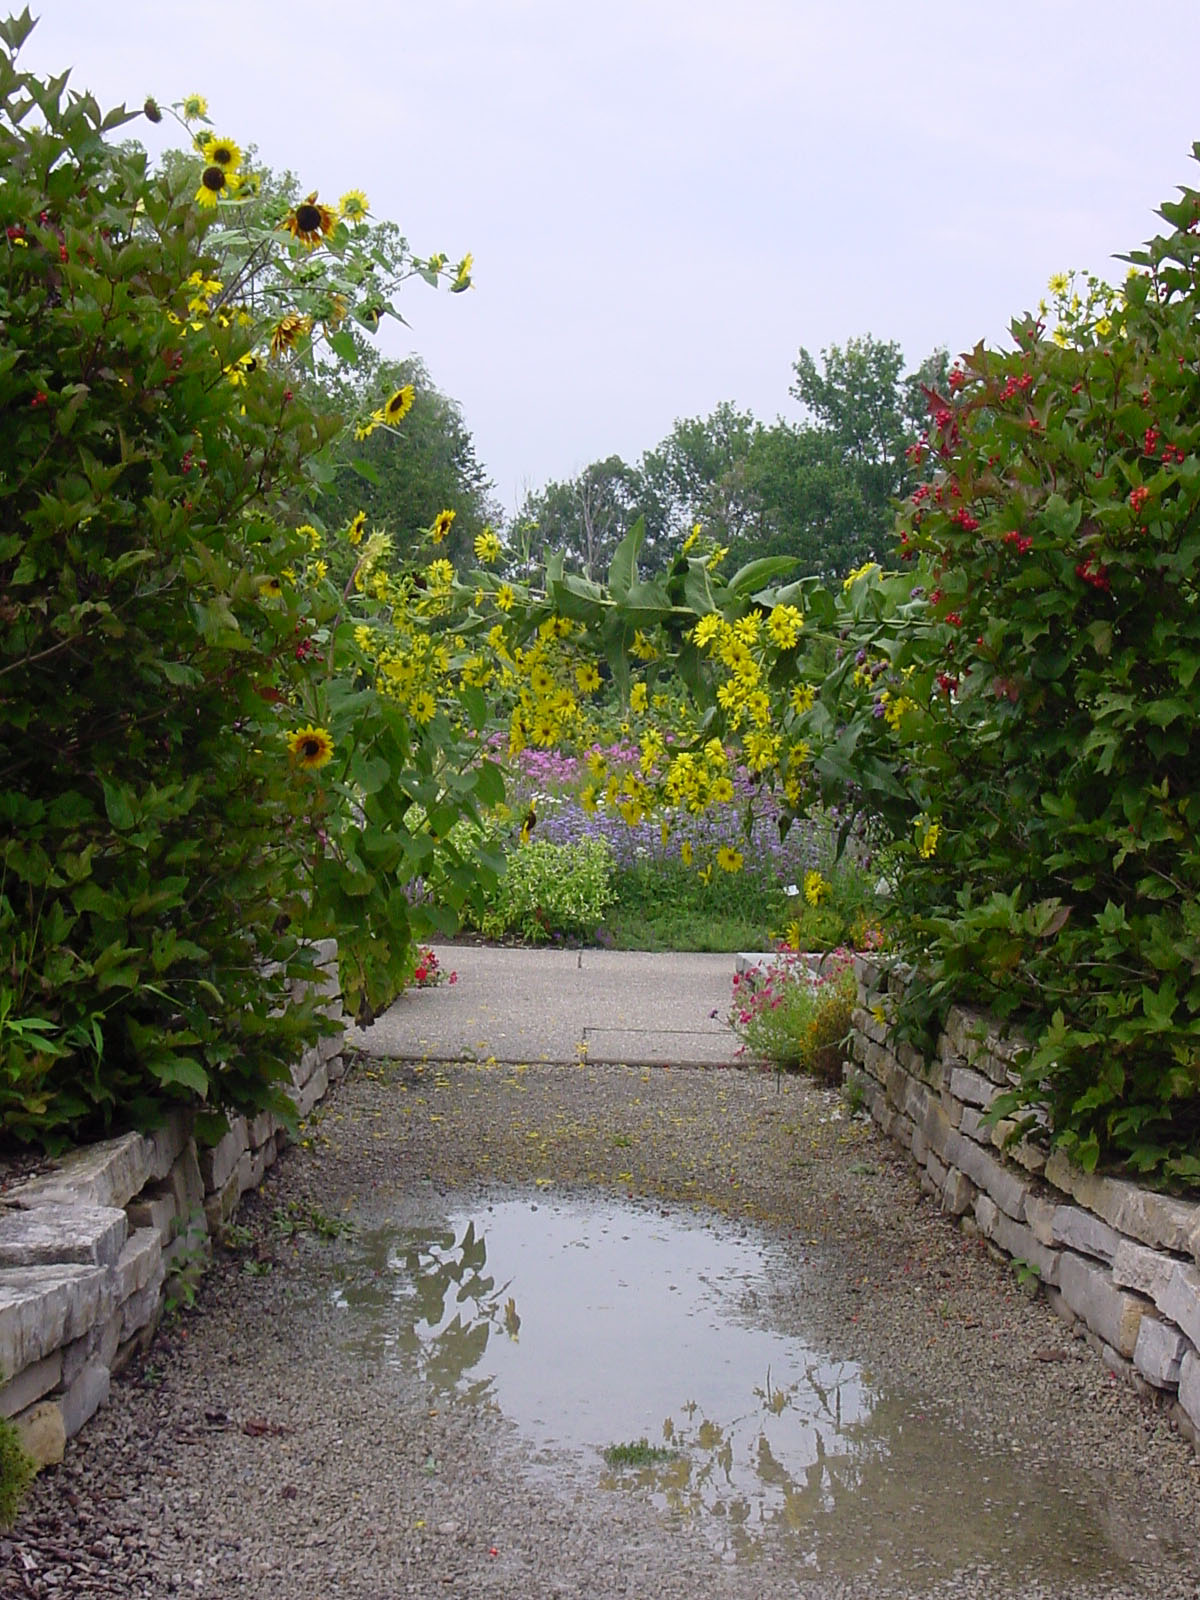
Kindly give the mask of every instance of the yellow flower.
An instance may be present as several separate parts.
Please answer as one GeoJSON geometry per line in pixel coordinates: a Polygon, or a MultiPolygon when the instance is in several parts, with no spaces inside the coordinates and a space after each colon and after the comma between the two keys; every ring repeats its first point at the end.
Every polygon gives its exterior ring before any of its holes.
{"type": "Polygon", "coordinates": [[[658,652],[656,648],[641,629],[637,629],[629,647],[631,655],[638,659],[645,661],[652,661],[658,659],[658,652]]]}
{"type": "Polygon", "coordinates": [[[242,151],[232,140],[216,137],[206,132],[197,136],[196,144],[206,163],[220,168],[229,176],[241,169],[242,151]]]}
{"type": "Polygon", "coordinates": [[[589,662],[579,665],[575,671],[576,681],[581,692],[590,693],[599,689],[601,685],[601,678],[595,665],[589,662]]]}
{"type": "Polygon", "coordinates": [[[803,891],[805,900],[814,908],[818,907],[831,893],[831,886],[822,876],[820,872],[814,869],[805,874],[803,882],[803,891]]]}
{"type": "Polygon", "coordinates": [[[420,690],[411,702],[412,715],[422,724],[428,723],[435,716],[436,707],[433,695],[427,690],[420,690]]]}
{"type": "Polygon", "coordinates": [[[441,558],[430,563],[426,570],[426,575],[431,586],[435,589],[448,589],[454,581],[454,568],[448,560],[441,558]]]}
{"type": "Polygon", "coordinates": [[[448,509],[443,509],[434,520],[431,530],[431,538],[435,544],[441,543],[447,538],[456,516],[456,511],[448,509]]]}
{"type": "Polygon", "coordinates": [[[338,209],[342,218],[352,224],[364,222],[369,212],[369,204],[366,196],[362,191],[355,189],[343,194],[338,203],[338,209]]]}
{"type": "Polygon", "coordinates": [[[413,384],[406,384],[392,394],[381,408],[373,414],[374,420],[391,425],[399,423],[408,413],[414,403],[415,391],[413,384]]]}
{"type": "Polygon", "coordinates": [[[272,331],[270,343],[271,353],[278,357],[293,347],[299,339],[310,331],[312,324],[311,318],[294,313],[288,313],[279,319],[272,331]]]}
{"type": "Polygon", "coordinates": [[[1095,331],[1098,336],[1102,338],[1107,336],[1112,330],[1112,323],[1110,318],[1106,316],[1099,319],[1095,325],[1095,331]]]}
{"type": "Polygon", "coordinates": [[[220,166],[212,164],[205,166],[201,175],[200,185],[194,197],[196,202],[205,207],[215,208],[223,195],[229,195],[232,191],[228,176],[220,166]]]}
{"type": "Polygon", "coordinates": [[[493,563],[499,560],[503,553],[503,548],[498,537],[492,528],[486,526],[476,537],[474,541],[474,551],[478,560],[487,563],[493,563]]]}
{"type": "Polygon", "coordinates": [[[696,645],[701,648],[708,644],[719,633],[722,624],[721,619],[716,613],[708,613],[700,619],[691,631],[691,636],[696,645]]]}
{"type": "Polygon", "coordinates": [[[701,524],[695,523],[690,533],[684,541],[681,547],[681,554],[687,554],[696,544],[700,538],[701,530],[701,524]]]}
{"type": "Polygon", "coordinates": [[[1048,287],[1051,293],[1057,296],[1065,295],[1069,286],[1069,281],[1066,274],[1060,272],[1052,275],[1049,280],[1048,287]]]}
{"type": "Polygon", "coordinates": [[[636,713],[643,713],[647,710],[648,694],[647,685],[642,681],[633,686],[630,696],[630,707],[636,713]]]}
{"type": "Polygon", "coordinates": [[[941,825],[926,818],[920,818],[917,824],[917,843],[919,856],[923,859],[930,859],[936,852],[941,832],[941,825]]]}
{"type": "Polygon", "coordinates": [[[694,852],[692,844],[689,840],[685,839],[681,842],[680,853],[682,862],[685,867],[690,867],[694,859],[694,852]]]}
{"type": "Polygon", "coordinates": [[[367,515],[365,511],[360,510],[352,520],[347,529],[347,539],[350,544],[356,546],[361,543],[364,535],[367,519],[367,515]]]}
{"type": "Polygon", "coordinates": [[[335,743],[327,729],[310,725],[290,732],[287,736],[287,746],[292,759],[301,770],[317,770],[326,765],[332,758],[335,743]]]}
{"type": "Polygon", "coordinates": [[[767,629],[773,643],[780,649],[788,649],[795,645],[803,625],[803,616],[797,607],[790,605],[775,605],[769,614],[767,620],[767,629]]]}
{"type": "Polygon", "coordinates": [[[881,572],[880,564],[873,562],[868,562],[849,573],[843,581],[843,589],[848,591],[858,579],[881,572]]]}
{"type": "Polygon", "coordinates": [[[732,874],[741,871],[744,864],[744,858],[742,852],[727,846],[720,846],[717,852],[716,861],[718,866],[722,871],[732,874]]]}
{"type": "Polygon", "coordinates": [[[707,570],[712,571],[716,569],[724,560],[729,555],[729,547],[720,547],[710,556],[707,562],[707,570]]]}
{"type": "Polygon", "coordinates": [[[515,593],[511,586],[506,583],[501,584],[495,595],[495,602],[498,608],[506,612],[512,609],[516,598],[515,593]]]}
{"type": "Polygon", "coordinates": [[[182,115],[186,121],[192,121],[204,119],[207,115],[208,105],[204,96],[197,94],[185,96],[180,108],[182,115]]]}
{"type": "Polygon", "coordinates": [[[336,225],[335,213],[319,203],[317,191],[313,191],[303,202],[292,208],[279,226],[282,231],[287,231],[308,249],[320,244],[336,225]]]}

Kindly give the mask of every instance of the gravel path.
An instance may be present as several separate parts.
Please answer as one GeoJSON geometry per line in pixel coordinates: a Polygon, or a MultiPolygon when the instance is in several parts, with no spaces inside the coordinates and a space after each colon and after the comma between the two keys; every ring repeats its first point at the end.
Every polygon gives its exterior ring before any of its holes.
{"type": "Polygon", "coordinates": [[[357,1064],[244,1211],[238,1251],[222,1252],[192,1310],[165,1324],[147,1365],[116,1383],[111,1403],[70,1446],[65,1466],[40,1478],[15,1533],[0,1542],[0,1593],[28,1598],[281,1596],[285,1600],[378,1600],[451,1594],[500,1600],[818,1596],[1153,1596],[1158,1600],[1200,1596],[1200,1465],[1157,1407],[1114,1380],[1042,1303],[1028,1303],[1012,1275],[922,1198],[900,1156],[832,1093],[746,1071],[357,1064]],[[885,1452],[811,1515],[762,1529],[743,1560],[699,1518],[666,1511],[648,1487],[617,1487],[592,1458],[540,1459],[500,1412],[474,1389],[450,1404],[412,1370],[349,1348],[334,1300],[356,1251],[356,1233],[324,1238],[330,1219],[444,1215],[453,1197],[516,1194],[551,1207],[561,1196],[626,1196],[655,1213],[718,1214],[796,1264],[771,1290],[771,1324],[870,1372],[890,1396],[884,1425],[905,1466],[890,1473],[885,1452]],[[1021,1514],[1004,1511],[996,1484],[1023,1489],[1021,1514]]]}

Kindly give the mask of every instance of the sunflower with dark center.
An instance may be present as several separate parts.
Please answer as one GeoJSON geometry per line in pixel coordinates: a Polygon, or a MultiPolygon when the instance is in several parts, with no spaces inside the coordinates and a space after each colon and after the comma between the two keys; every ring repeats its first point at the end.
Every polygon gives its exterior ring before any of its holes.
{"type": "Polygon", "coordinates": [[[443,542],[449,533],[456,516],[455,510],[443,509],[435,519],[431,531],[432,540],[436,544],[443,542]]]}
{"type": "Polygon", "coordinates": [[[415,392],[413,384],[407,384],[392,394],[381,409],[382,421],[391,424],[399,423],[406,415],[414,403],[415,392]]]}
{"type": "Polygon", "coordinates": [[[329,732],[324,728],[310,725],[290,732],[287,736],[288,751],[293,761],[301,770],[314,771],[323,767],[333,758],[334,742],[329,732]]]}
{"type": "Polygon", "coordinates": [[[309,249],[319,244],[336,226],[336,217],[332,211],[318,202],[317,193],[315,190],[309,197],[291,210],[280,226],[309,249]]]}
{"type": "Polygon", "coordinates": [[[277,357],[292,349],[296,342],[311,329],[311,319],[295,313],[287,313],[279,320],[272,332],[270,344],[272,354],[277,357]]]}
{"type": "Polygon", "coordinates": [[[207,165],[201,175],[200,186],[195,195],[195,201],[204,206],[215,207],[220,197],[231,192],[226,173],[221,167],[214,165],[207,165]]]}
{"type": "Polygon", "coordinates": [[[205,140],[202,152],[206,162],[219,167],[228,174],[234,173],[240,168],[242,157],[241,149],[231,140],[212,137],[205,140]]]}

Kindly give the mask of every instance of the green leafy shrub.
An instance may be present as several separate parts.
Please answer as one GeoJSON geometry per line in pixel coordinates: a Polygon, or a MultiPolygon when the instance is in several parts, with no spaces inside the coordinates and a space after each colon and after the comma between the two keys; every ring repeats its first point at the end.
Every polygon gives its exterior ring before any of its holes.
{"type": "Polygon", "coordinates": [[[554,936],[589,937],[594,934],[612,900],[612,856],[607,843],[600,839],[585,839],[561,845],[546,841],[531,840],[510,851],[505,871],[475,924],[486,937],[497,939],[515,935],[531,943],[544,942],[554,936]]]}
{"type": "Polygon", "coordinates": [[[777,1069],[798,1071],[830,1085],[839,1081],[856,992],[850,952],[836,951],[823,974],[816,976],[800,954],[784,950],[762,969],[735,976],[733,1002],[728,1021],[747,1051],[773,1064],[777,1069]]]}

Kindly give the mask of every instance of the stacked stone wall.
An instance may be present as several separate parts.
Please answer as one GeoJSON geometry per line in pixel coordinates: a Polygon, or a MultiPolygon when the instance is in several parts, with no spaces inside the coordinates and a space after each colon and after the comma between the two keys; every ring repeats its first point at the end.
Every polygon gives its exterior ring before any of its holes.
{"type": "Polygon", "coordinates": [[[1082,1332],[1109,1368],[1171,1408],[1181,1426],[1200,1448],[1200,1205],[1164,1196],[1128,1181],[1086,1173],[1033,1136],[1015,1139],[1016,1125],[986,1115],[997,1096],[1016,1082],[1013,1064],[1020,1042],[1002,1036],[984,1015],[953,1006],[930,1056],[889,1039],[889,1016],[914,974],[861,956],[855,963],[859,1002],[853,1018],[851,1078],[857,1083],[875,1122],[910,1153],[921,1170],[921,1188],[1041,1286],[1058,1314],[1082,1332]]]}
{"type": "MultiPolygon", "coordinates": [[[[26,1449],[40,1467],[61,1460],[65,1444],[107,1399],[111,1378],[149,1345],[162,1314],[168,1286],[193,1280],[211,1254],[213,1236],[231,1221],[243,1194],[256,1187],[287,1142],[287,1130],[272,1113],[232,1118],[228,1131],[214,1147],[198,1147],[190,1114],[176,1112],[151,1134],[132,1133],[73,1151],[54,1163],[51,1171],[7,1190],[0,1201],[0,1415],[15,1421],[26,1449]]],[[[307,1116],[343,1069],[341,1028],[304,1051],[287,1089],[299,1119],[307,1116]]],[[[334,943],[319,946],[320,980],[295,986],[295,999],[316,988],[325,1014],[340,1026],[342,1018],[334,943]]]]}

